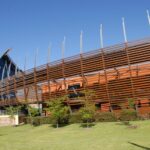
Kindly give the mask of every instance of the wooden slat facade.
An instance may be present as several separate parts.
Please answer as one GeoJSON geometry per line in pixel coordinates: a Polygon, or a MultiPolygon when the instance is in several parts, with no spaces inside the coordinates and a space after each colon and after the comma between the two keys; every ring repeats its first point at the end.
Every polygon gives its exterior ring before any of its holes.
{"type": "MultiPolygon", "coordinates": [[[[61,95],[73,93],[74,91],[68,89],[69,86],[79,84],[80,88],[75,90],[80,93],[83,89],[91,89],[95,91],[97,96],[96,95],[95,103],[99,103],[102,109],[108,110],[118,108],[123,104],[127,104],[128,98],[133,98],[138,104],[139,108],[145,106],[148,111],[147,107],[150,107],[150,38],[141,40],[113,46],[88,52],[78,55],[73,56],[65,59],[53,62],[22,72],[18,73],[16,76],[12,76],[10,79],[6,79],[2,82],[0,82],[0,93],[1,97],[0,102],[0,106],[10,105],[14,105],[22,103],[42,103],[50,99],[55,96],[61,96],[61,95]],[[10,92],[14,92],[16,96],[15,97],[11,97],[10,92]],[[4,99],[2,95],[10,95],[4,99]],[[146,101],[144,106],[142,101],[146,101]],[[105,106],[108,108],[110,109],[106,109],[105,106]]],[[[83,104],[81,100],[74,98],[68,99],[68,104],[72,105],[76,105],[83,104]]]]}

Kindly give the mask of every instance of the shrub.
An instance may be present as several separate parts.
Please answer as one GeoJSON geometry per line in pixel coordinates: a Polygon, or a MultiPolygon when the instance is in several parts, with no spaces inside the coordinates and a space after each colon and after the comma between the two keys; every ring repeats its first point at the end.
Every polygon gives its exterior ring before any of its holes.
{"type": "Polygon", "coordinates": [[[44,117],[38,116],[40,117],[31,117],[33,118],[29,117],[26,117],[24,120],[25,123],[27,124],[31,124],[35,126],[38,126],[44,124],[52,124],[53,120],[51,117],[44,117]]]}
{"type": "Polygon", "coordinates": [[[94,117],[95,112],[96,108],[94,103],[91,101],[94,99],[95,95],[95,91],[91,90],[88,90],[86,89],[81,92],[84,94],[84,97],[80,98],[84,100],[84,107],[80,108],[79,112],[81,116],[82,122],[85,123],[86,123],[86,127],[88,128],[90,124],[91,123],[95,120],[94,117]]]}
{"type": "Polygon", "coordinates": [[[38,108],[30,107],[32,106],[27,106],[28,114],[30,117],[35,117],[40,115],[39,109],[38,108]]]}
{"type": "Polygon", "coordinates": [[[72,115],[71,113],[70,120],[69,122],[72,123],[81,123],[82,121],[81,114],[79,113],[73,113],[72,115]]]}
{"type": "Polygon", "coordinates": [[[126,110],[122,110],[119,117],[119,120],[124,121],[133,121],[138,119],[136,111],[132,109],[124,109],[126,110]]]}
{"type": "Polygon", "coordinates": [[[150,119],[150,113],[145,113],[147,114],[142,114],[138,115],[138,118],[141,120],[146,120],[150,119]]]}
{"type": "Polygon", "coordinates": [[[59,126],[65,125],[69,123],[70,114],[69,107],[65,105],[64,101],[66,100],[66,96],[62,96],[64,97],[59,97],[52,99],[50,100],[52,101],[47,102],[47,107],[48,105],[47,111],[51,112],[51,113],[53,120],[53,125],[56,125],[58,129],[59,125],[61,125],[59,126]]]}
{"type": "Polygon", "coordinates": [[[94,121],[94,110],[89,108],[90,107],[84,107],[80,109],[80,112],[81,118],[83,122],[84,123],[89,122],[89,123],[94,121]]]}
{"type": "Polygon", "coordinates": [[[114,113],[110,112],[97,112],[95,115],[95,121],[98,122],[108,122],[117,121],[117,119],[114,113]]]}
{"type": "Polygon", "coordinates": [[[87,128],[90,127],[92,126],[90,124],[95,121],[94,117],[95,111],[96,110],[89,106],[88,107],[86,106],[82,108],[81,108],[79,112],[81,116],[81,119],[83,123],[82,126],[85,127],[86,125],[87,128]]]}

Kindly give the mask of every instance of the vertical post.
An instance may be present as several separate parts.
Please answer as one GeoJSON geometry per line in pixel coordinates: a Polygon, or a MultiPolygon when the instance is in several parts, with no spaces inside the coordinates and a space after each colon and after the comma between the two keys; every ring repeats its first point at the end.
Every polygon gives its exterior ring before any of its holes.
{"type": "Polygon", "coordinates": [[[124,18],[122,18],[122,23],[124,36],[125,48],[126,55],[127,57],[127,61],[130,73],[130,79],[131,83],[132,93],[133,97],[135,97],[134,89],[132,76],[132,72],[130,60],[128,51],[128,47],[127,38],[126,29],[125,25],[124,18]]]}
{"type": "Polygon", "coordinates": [[[11,101],[10,98],[10,92],[9,87],[10,89],[9,83],[9,79],[7,77],[6,81],[6,85],[7,93],[7,97],[9,101],[8,102],[9,105],[11,101]]]}
{"type": "MultiPolygon", "coordinates": [[[[6,61],[2,71],[2,75],[1,80],[3,88],[4,90],[4,84],[3,79],[4,81],[4,75],[5,73],[6,61]]],[[[3,93],[2,98],[4,101],[5,104],[5,98],[3,93]]],[[[6,92],[5,93],[6,95],[6,92]]]]}
{"type": "Polygon", "coordinates": [[[11,61],[8,67],[7,74],[7,78],[10,79],[10,74],[12,62],[11,64],[11,61]]]}
{"type": "Polygon", "coordinates": [[[4,105],[8,104],[7,103],[7,96],[6,98],[7,94],[7,89],[6,82],[4,82],[6,83],[2,82],[3,86],[3,90],[4,98],[3,96],[4,100],[4,105]]]}
{"type": "MultiPolygon", "coordinates": [[[[7,95],[7,97],[9,101],[8,100],[9,105],[11,101],[10,98],[10,91],[9,78],[10,80],[8,73],[9,75],[9,66],[11,65],[7,65],[7,61],[6,64],[7,68],[6,66],[7,70],[6,68],[7,78],[5,84],[6,82],[7,95]]],[[[11,63],[11,62],[10,61],[10,63],[11,63]]]]}
{"type": "Polygon", "coordinates": [[[104,46],[103,41],[103,27],[101,23],[100,28],[100,46],[103,50],[103,44],[104,46]]]}
{"type": "Polygon", "coordinates": [[[39,105],[38,93],[37,86],[37,81],[36,72],[36,68],[34,68],[34,83],[35,91],[36,99],[39,105]]]}
{"type": "Polygon", "coordinates": [[[110,107],[110,111],[114,111],[112,109],[110,95],[109,96],[108,82],[107,74],[106,69],[105,60],[104,55],[103,44],[104,46],[103,41],[103,32],[102,23],[100,26],[100,45],[101,49],[100,50],[100,54],[102,61],[103,68],[104,72],[105,82],[106,88],[106,92],[110,107]]]}
{"type": "Polygon", "coordinates": [[[65,90],[66,95],[67,93],[67,88],[65,74],[65,72],[64,63],[65,65],[64,61],[64,57],[65,47],[66,37],[64,37],[64,39],[62,43],[62,73],[64,82],[65,90]]]}
{"type": "Polygon", "coordinates": [[[18,103],[19,103],[17,93],[17,86],[16,82],[17,74],[18,69],[16,65],[15,68],[15,75],[13,79],[14,81],[14,88],[15,98],[17,102],[18,103]]]}
{"type": "MultiPolygon", "coordinates": [[[[16,77],[18,73],[18,69],[17,65],[15,66],[15,75],[16,77]]],[[[18,61],[16,61],[16,64],[17,64],[18,64],[18,61]]]]}
{"type": "Polygon", "coordinates": [[[17,88],[16,81],[16,77],[15,75],[13,79],[14,81],[14,91],[17,104],[18,103],[19,103],[17,95],[17,88]]]}
{"type": "Polygon", "coordinates": [[[25,76],[27,75],[25,75],[26,69],[26,55],[25,57],[25,61],[24,68],[24,72],[22,74],[23,81],[23,85],[24,93],[25,103],[28,104],[27,96],[26,89],[26,88],[25,76]]]}
{"type": "Polygon", "coordinates": [[[147,15],[149,26],[150,24],[150,17],[149,10],[147,10],[147,15]]]}
{"type": "Polygon", "coordinates": [[[80,54],[84,53],[83,52],[83,31],[81,29],[80,36],[80,54]]]}
{"type": "Polygon", "coordinates": [[[66,38],[65,35],[62,43],[62,59],[64,59],[65,48],[66,42],[66,38]]]}
{"type": "MultiPolygon", "coordinates": [[[[34,85],[36,98],[38,105],[39,105],[38,93],[37,84],[36,70],[37,57],[38,53],[38,48],[35,55],[35,59],[34,70],[34,85]]],[[[40,108],[40,107],[39,106],[39,108],[40,108]]]]}
{"type": "Polygon", "coordinates": [[[132,69],[131,65],[130,60],[128,49],[128,44],[127,39],[126,28],[124,18],[122,18],[122,24],[124,37],[125,47],[125,49],[127,60],[129,70],[130,78],[131,87],[132,93],[133,98],[135,98],[135,93],[133,81],[132,74],[132,69]]]}
{"type": "Polygon", "coordinates": [[[127,37],[125,24],[124,18],[122,16],[122,24],[123,30],[124,40],[126,44],[127,42],[127,37]]]}
{"type": "MultiPolygon", "coordinates": [[[[66,96],[68,94],[66,81],[65,72],[65,63],[64,59],[65,47],[66,41],[66,37],[64,37],[64,39],[62,43],[62,72],[63,80],[65,88],[65,90],[66,96]]],[[[72,111],[68,101],[67,102],[67,104],[69,108],[70,113],[72,113],[72,111]]],[[[67,96],[67,100],[69,100],[68,98],[67,96]]]]}
{"type": "Polygon", "coordinates": [[[48,49],[48,53],[47,66],[47,78],[48,86],[49,96],[49,100],[51,97],[51,93],[50,80],[50,66],[49,68],[50,61],[50,57],[51,49],[50,45],[48,49]]]}
{"type": "Polygon", "coordinates": [[[87,83],[86,78],[84,74],[83,63],[83,31],[81,31],[80,36],[80,65],[81,69],[80,67],[81,71],[81,74],[83,82],[83,85],[84,91],[87,87],[87,83]],[[85,84],[86,84],[86,85],[85,86],[85,84]]]}
{"type": "Polygon", "coordinates": [[[6,63],[8,62],[5,62],[5,63],[4,67],[2,71],[2,75],[1,79],[3,83],[3,81],[5,72],[5,67],[7,71],[7,66],[6,68],[7,64],[6,63]]]}
{"type": "Polygon", "coordinates": [[[1,80],[0,83],[0,104],[1,106],[4,100],[3,97],[3,92],[2,92],[3,90],[3,86],[1,80]]]}

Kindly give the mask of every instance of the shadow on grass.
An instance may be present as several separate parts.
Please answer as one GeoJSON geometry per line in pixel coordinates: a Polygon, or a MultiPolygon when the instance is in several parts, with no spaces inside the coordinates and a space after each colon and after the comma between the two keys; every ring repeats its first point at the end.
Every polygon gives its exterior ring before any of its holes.
{"type": "Polygon", "coordinates": [[[88,127],[87,124],[87,123],[82,123],[80,126],[80,127],[85,128],[91,128],[97,124],[94,123],[88,123],[88,127]]]}
{"type": "Polygon", "coordinates": [[[0,134],[0,136],[4,136],[8,134],[0,134]]]}
{"type": "Polygon", "coordinates": [[[137,129],[139,127],[137,125],[133,125],[128,121],[124,121],[116,123],[116,125],[123,125],[130,129],[137,129]]]}
{"type": "MultiPolygon", "coordinates": [[[[71,125],[69,124],[59,124],[58,128],[60,128],[65,127],[71,125]]],[[[53,124],[51,124],[50,127],[57,128],[57,125],[53,124]]]]}
{"type": "Polygon", "coordinates": [[[136,144],[137,143],[127,142],[130,144],[141,148],[145,150],[150,150],[150,148],[140,145],[136,144]]]}
{"type": "Polygon", "coordinates": [[[123,125],[130,126],[132,124],[128,121],[120,121],[122,122],[117,122],[116,125],[123,125]]]}

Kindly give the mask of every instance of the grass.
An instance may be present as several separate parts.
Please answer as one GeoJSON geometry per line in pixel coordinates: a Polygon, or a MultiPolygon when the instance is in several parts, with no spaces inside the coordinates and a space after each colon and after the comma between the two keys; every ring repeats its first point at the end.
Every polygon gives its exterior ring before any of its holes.
{"type": "Polygon", "coordinates": [[[130,128],[122,124],[117,123],[113,122],[109,123],[99,123],[92,127],[88,129],[80,127],[80,124],[75,124],[69,125],[59,129],[53,128],[48,125],[44,125],[36,127],[34,127],[27,125],[16,127],[0,127],[0,150],[143,150],[150,150],[150,121],[137,121],[130,123],[138,127],[135,129],[130,128]]]}

